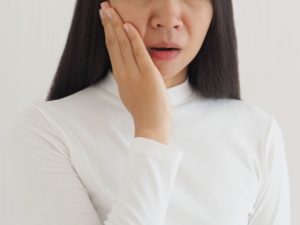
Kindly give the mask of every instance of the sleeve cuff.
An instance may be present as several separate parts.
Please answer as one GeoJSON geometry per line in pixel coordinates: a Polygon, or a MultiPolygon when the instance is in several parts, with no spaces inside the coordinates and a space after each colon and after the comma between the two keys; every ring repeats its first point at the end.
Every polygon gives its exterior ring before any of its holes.
{"type": "Polygon", "coordinates": [[[172,142],[168,145],[159,142],[152,139],[141,137],[134,137],[130,143],[130,149],[136,153],[141,154],[145,154],[149,156],[154,157],[160,160],[165,161],[175,160],[176,161],[180,161],[182,157],[183,153],[183,152],[176,147],[172,142]]]}

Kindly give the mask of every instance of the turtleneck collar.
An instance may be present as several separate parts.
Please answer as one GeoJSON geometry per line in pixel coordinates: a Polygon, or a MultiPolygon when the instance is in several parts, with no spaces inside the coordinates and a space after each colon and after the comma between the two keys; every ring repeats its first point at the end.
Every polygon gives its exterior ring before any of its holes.
{"type": "MultiPolygon", "coordinates": [[[[190,100],[196,93],[189,84],[188,79],[185,80],[185,81],[175,86],[168,88],[167,89],[171,105],[171,106],[175,106],[180,105],[190,100]]],[[[120,98],[117,83],[115,80],[114,76],[110,70],[109,69],[107,77],[96,85],[96,88],[102,87],[103,88],[115,96],[119,98],[120,98]]]]}

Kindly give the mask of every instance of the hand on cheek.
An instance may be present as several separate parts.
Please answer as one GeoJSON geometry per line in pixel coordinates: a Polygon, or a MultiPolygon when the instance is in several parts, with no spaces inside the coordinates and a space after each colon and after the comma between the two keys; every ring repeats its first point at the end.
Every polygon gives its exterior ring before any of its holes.
{"type": "Polygon", "coordinates": [[[165,84],[159,71],[154,64],[145,46],[141,37],[135,27],[128,23],[125,24],[129,26],[129,30],[127,33],[124,28],[124,22],[115,9],[111,7],[107,2],[101,4],[100,14],[105,34],[105,40],[112,66],[114,77],[118,85],[120,97],[126,107],[133,117],[136,129],[142,132],[147,130],[148,133],[160,133],[160,137],[155,138],[165,143],[169,132],[171,111],[170,104],[165,84]]]}

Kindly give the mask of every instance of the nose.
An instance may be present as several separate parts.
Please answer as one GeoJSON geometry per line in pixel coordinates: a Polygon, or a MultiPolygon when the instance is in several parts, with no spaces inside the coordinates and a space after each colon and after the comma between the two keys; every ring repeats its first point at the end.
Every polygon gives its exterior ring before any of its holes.
{"type": "Polygon", "coordinates": [[[158,0],[160,1],[156,1],[156,3],[155,7],[153,7],[152,19],[151,23],[152,27],[156,28],[167,29],[173,29],[173,28],[177,29],[181,27],[182,25],[181,16],[182,12],[182,9],[181,4],[173,0],[158,0]]]}

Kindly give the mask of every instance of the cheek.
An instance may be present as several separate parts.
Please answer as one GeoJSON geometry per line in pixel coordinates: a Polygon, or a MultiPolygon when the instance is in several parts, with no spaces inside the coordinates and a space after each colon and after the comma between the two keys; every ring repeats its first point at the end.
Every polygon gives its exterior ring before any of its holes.
{"type": "Polygon", "coordinates": [[[206,11],[199,13],[199,11],[197,12],[190,13],[190,16],[188,17],[188,21],[187,23],[190,42],[190,46],[192,50],[195,54],[198,52],[201,47],[206,36],[211,23],[212,17],[212,12],[208,11],[206,11]]]}
{"type": "Polygon", "coordinates": [[[136,7],[132,7],[131,5],[133,5],[128,3],[132,0],[125,0],[127,1],[121,0],[123,1],[117,0],[110,0],[110,3],[112,7],[116,10],[124,22],[130,22],[138,20],[138,16],[139,11],[137,11],[136,7]]]}
{"type": "Polygon", "coordinates": [[[207,1],[202,3],[198,6],[193,8],[190,8],[190,11],[193,18],[192,17],[192,21],[198,21],[199,24],[201,22],[204,26],[208,24],[210,24],[211,20],[213,16],[213,4],[209,1],[207,1]]]}
{"type": "Polygon", "coordinates": [[[145,14],[141,13],[142,12],[131,8],[123,9],[125,8],[120,7],[119,11],[118,9],[119,14],[124,22],[124,23],[126,22],[132,24],[137,30],[141,36],[142,38],[146,30],[146,18],[144,18],[145,14]]]}
{"type": "Polygon", "coordinates": [[[195,17],[193,18],[191,18],[191,26],[193,26],[193,29],[196,33],[201,35],[201,37],[204,36],[206,36],[206,34],[210,26],[212,20],[213,14],[212,8],[208,8],[201,13],[195,14],[195,17]]]}
{"type": "Polygon", "coordinates": [[[112,5],[115,10],[116,8],[116,10],[123,21],[124,23],[127,22],[133,25],[137,28],[138,28],[140,24],[143,19],[141,19],[142,17],[141,13],[135,9],[131,7],[126,6],[121,4],[114,4],[116,5],[112,5]]]}

